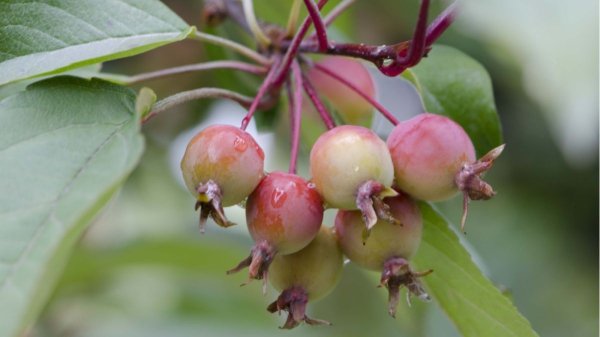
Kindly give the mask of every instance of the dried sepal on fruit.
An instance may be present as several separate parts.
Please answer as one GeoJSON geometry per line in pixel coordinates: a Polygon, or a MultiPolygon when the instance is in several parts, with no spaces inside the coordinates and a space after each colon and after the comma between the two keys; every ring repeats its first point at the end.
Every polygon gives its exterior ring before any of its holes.
{"type": "Polygon", "coordinates": [[[321,198],[312,185],[297,175],[280,172],[274,172],[267,175],[249,197],[246,204],[246,218],[249,231],[255,243],[249,256],[228,272],[230,274],[249,267],[249,279],[263,279],[266,288],[267,274],[271,263],[276,255],[282,255],[294,253],[307,246],[317,236],[323,217],[323,207],[321,198]]]}
{"type": "Polygon", "coordinates": [[[277,299],[268,306],[267,310],[272,313],[283,311],[288,311],[288,316],[286,322],[281,328],[290,329],[295,327],[302,322],[312,325],[331,325],[327,321],[310,318],[306,315],[306,308],[307,304],[323,298],[333,290],[339,281],[343,267],[343,257],[331,229],[323,226],[314,240],[307,246],[298,252],[288,255],[278,255],[273,261],[269,275],[270,282],[281,293],[277,299]]]}
{"type": "Polygon", "coordinates": [[[346,210],[360,210],[363,216],[367,236],[380,216],[393,222],[393,217],[389,215],[389,211],[381,199],[397,194],[390,187],[393,181],[393,164],[388,150],[385,144],[373,131],[359,126],[345,125],[336,127],[321,135],[313,147],[310,154],[310,172],[317,189],[329,206],[346,210]]]}
{"type": "Polygon", "coordinates": [[[264,155],[263,151],[250,134],[233,126],[225,125],[212,125],[201,131],[189,142],[181,162],[182,174],[187,187],[197,200],[195,208],[200,210],[200,229],[203,233],[206,221],[209,216],[218,224],[223,227],[228,227],[232,225],[227,219],[222,208],[241,203],[254,190],[261,180],[264,174],[264,155]]]}
{"type": "Polygon", "coordinates": [[[423,224],[421,214],[417,205],[410,197],[404,194],[399,195],[385,200],[393,217],[399,221],[396,225],[381,218],[371,232],[370,238],[365,243],[362,237],[364,229],[360,212],[340,210],[336,216],[335,225],[337,239],[344,254],[353,262],[364,268],[381,272],[381,286],[385,286],[389,293],[389,304],[388,311],[390,315],[394,316],[398,301],[400,288],[405,286],[408,290],[408,296],[414,295],[422,299],[428,299],[428,296],[417,278],[428,274],[432,271],[416,272],[411,270],[408,261],[416,252],[420,244],[423,224]]]}
{"type": "Polygon", "coordinates": [[[387,142],[394,165],[396,183],[399,188],[418,199],[430,201],[438,201],[450,198],[463,191],[464,196],[464,211],[461,223],[463,228],[466,217],[467,204],[470,199],[474,200],[489,199],[495,194],[491,186],[483,181],[480,176],[485,172],[490,169],[494,161],[502,152],[504,145],[495,148],[479,160],[476,160],[475,150],[471,140],[462,127],[448,117],[429,113],[423,113],[400,123],[395,127],[388,138],[387,142]]]}

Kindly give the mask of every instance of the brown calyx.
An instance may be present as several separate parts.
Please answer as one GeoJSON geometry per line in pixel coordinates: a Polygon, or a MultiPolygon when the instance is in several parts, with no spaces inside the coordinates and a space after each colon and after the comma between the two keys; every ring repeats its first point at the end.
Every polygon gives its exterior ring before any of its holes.
{"type": "Polygon", "coordinates": [[[286,311],[288,312],[288,316],[284,325],[279,328],[284,329],[291,329],[297,327],[302,321],[310,325],[332,325],[328,321],[310,318],[305,314],[308,301],[308,294],[302,287],[294,286],[283,291],[278,298],[267,307],[267,310],[271,313],[286,311]]]}
{"type": "Polygon", "coordinates": [[[222,193],[220,187],[212,179],[207,182],[199,185],[196,190],[197,194],[197,201],[195,205],[195,210],[200,209],[200,213],[199,226],[201,233],[205,233],[205,227],[206,221],[210,216],[220,227],[229,227],[236,224],[227,220],[222,205],[222,193]]]}
{"type": "Polygon", "coordinates": [[[362,236],[363,244],[365,243],[370,234],[371,229],[373,228],[379,219],[381,219],[391,223],[401,225],[401,223],[391,215],[389,206],[383,202],[384,198],[398,195],[398,193],[392,189],[374,180],[369,180],[360,185],[357,192],[356,203],[357,206],[361,212],[363,220],[366,226],[362,236]]]}
{"type": "Polygon", "coordinates": [[[261,241],[253,247],[249,256],[243,260],[235,267],[225,272],[229,275],[238,272],[247,267],[249,268],[249,278],[242,286],[246,285],[254,279],[259,280],[263,279],[263,294],[266,294],[268,275],[268,269],[277,251],[272,245],[265,241],[261,241]]]}
{"type": "Polygon", "coordinates": [[[416,296],[420,299],[429,302],[430,298],[418,278],[425,276],[433,272],[432,269],[421,272],[416,272],[411,270],[409,263],[406,259],[395,257],[387,260],[384,264],[380,282],[380,287],[385,286],[388,290],[389,295],[388,308],[388,313],[395,318],[396,309],[399,302],[399,292],[402,287],[407,287],[407,301],[410,306],[410,300],[412,295],[416,296]]]}
{"type": "Polygon", "coordinates": [[[498,158],[505,148],[505,144],[503,144],[490,151],[474,163],[470,164],[465,164],[455,177],[455,182],[458,187],[463,193],[463,214],[461,220],[461,229],[464,233],[464,228],[468,212],[468,207],[470,200],[487,200],[493,197],[496,193],[491,186],[480,177],[493,166],[494,161],[498,158]]]}

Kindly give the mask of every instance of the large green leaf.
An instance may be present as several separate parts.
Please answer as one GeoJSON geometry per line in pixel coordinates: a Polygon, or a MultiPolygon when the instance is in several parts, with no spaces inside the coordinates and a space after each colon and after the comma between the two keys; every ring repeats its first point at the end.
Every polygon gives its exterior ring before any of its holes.
{"type": "Polygon", "coordinates": [[[44,74],[55,73],[85,65],[137,54],[165,44],[185,38],[193,30],[188,25],[159,1],[152,0],[0,0],[0,85],[22,79],[44,74]]]}
{"type": "Polygon", "coordinates": [[[36,316],[47,297],[73,244],[87,225],[115,192],[139,160],[143,149],[143,139],[140,133],[139,118],[135,112],[135,95],[131,90],[99,80],[90,81],[71,77],[59,77],[36,83],[23,92],[0,101],[0,205],[0,336],[15,336],[36,316]]]}
{"type": "Polygon", "coordinates": [[[537,336],[530,324],[518,311],[508,298],[504,295],[482,274],[445,219],[428,204],[420,204],[424,222],[424,231],[422,244],[413,262],[417,270],[434,269],[433,273],[422,279],[433,298],[442,308],[457,327],[464,337],[498,337],[509,336],[518,337],[537,336]]]}
{"type": "Polygon", "coordinates": [[[464,128],[472,140],[480,157],[482,155],[502,143],[501,127],[494,101],[491,79],[485,68],[475,60],[460,51],[447,46],[435,45],[427,58],[423,59],[417,66],[404,72],[403,76],[415,85],[422,98],[425,111],[445,115],[453,119],[464,128]]]}

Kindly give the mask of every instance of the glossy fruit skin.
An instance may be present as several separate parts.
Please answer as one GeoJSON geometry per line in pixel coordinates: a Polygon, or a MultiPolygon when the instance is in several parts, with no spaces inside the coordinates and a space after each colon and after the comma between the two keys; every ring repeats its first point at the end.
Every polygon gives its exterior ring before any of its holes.
{"type": "Polygon", "coordinates": [[[363,244],[362,236],[364,225],[359,211],[348,211],[340,210],[337,214],[335,221],[335,229],[339,244],[344,254],[353,262],[367,269],[378,271],[382,271],[385,263],[389,258],[399,257],[408,260],[416,253],[421,242],[422,230],[422,217],[417,204],[408,196],[403,193],[395,197],[386,198],[385,202],[390,208],[391,214],[401,223],[395,225],[380,219],[372,229],[368,240],[363,244]]]}
{"type": "MultiPolygon", "coordinates": [[[[373,113],[373,108],[370,103],[355,92],[335,79],[313,68],[308,71],[308,78],[320,94],[328,100],[344,121],[350,124],[367,125],[371,120],[373,113]]],[[[375,98],[376,93],[374,83],[372,78],[365,66],[360,62],[352,58],[336,56],[327,56],[316,63],[336,73],[353,84],[370,97],[375,98]]]]}
{"type": "Polygon", "coordinates": [[[457,194],[459,190],[455,182],[455,177],[465,164],[475,163],[476,157],[474,147],[469,137],[461,126],[452,120],[444,116],[428,113],[424,113],[400,123],[393,130],[386,141],[393,160],[397,187],[418,199],[432,201],[445,200],[457,194]]]}
{"type": "Polygon", "coordinates": [[[317,189],[329,206],[348,210],[357,209],[356,202],[357,191],[360,185],[369,180],[374,180],[386,186],[391,186],[394,176],[392,160],[385,144],[373,131],[364,127],[349,125],[343,125],[332,129],[325,133],[317,140],[310,153],[310,172],[317,189]]]}
{"type": "Polygon", "coordinates": [[[249,231],[256,244],[265,241],[280,254],[288,254],[296,252],[308,245],[318,233],[323,219],[323,201],[312,185],[297,175],[280,172],[274,172],[267,175],[260,183],[254,192],[249,196],[246,206],[246,217],[249,231]]]}
{"type": "Polygon", "coordinates": [[[281,292],[291,287],[301,287],[308,295],[310,301],[318,300],[331,292],[335,287],[339,281],[343,267],[343,256],[336,242],[335,236],[329,228],[322,226],[320,231],[314,240],[307,246],[301,250],[295,253],[287,255],[278,255],[273,261],[270,267],[269,276],[269,281],[277,290],[281,292]]]}
{"type": "Polygon", "coordinates": [[[264,152],[250,134],[236,127],[228,125],[211,125],[192,138],[187,147],[181,163],[181,167],[185,183],[189,190],[197,197],[197,187],[211,179],[221,188],[223,206],[230,206],[240,203],[254,190],[261,180],[264,174],[264,152]]]}

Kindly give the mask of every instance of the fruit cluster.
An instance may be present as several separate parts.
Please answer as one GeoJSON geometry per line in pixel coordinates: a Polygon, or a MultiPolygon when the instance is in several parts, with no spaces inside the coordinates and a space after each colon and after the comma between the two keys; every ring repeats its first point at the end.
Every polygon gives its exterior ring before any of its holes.
{"type": "MultiPolygon", "coordinates": [[[[292,167],[289,173],[277,172],[264,173],[264,153],[252,136],[240,128],[226,125],[213,125],[198,133],[190,142],[181,163],[184,180],[196,199],[196,209],[200,208],[200,226],[203,232],[208,216],[223,228],[231,225],[222,208],[245,202],[246,219],[249,232],[255,243],[249,256],[228,272],[233,273],[249,267],[249,279],[262,279],[265,292],[268,280],[282,294],[267,308],[271,312],[284,310],[290,312],[284,328],[292,328],[303,321],[309,324],[318,324],[327,322],[308,318],[305,313],[307,302],[319,299],[331,291],[339,280],[343,265],[343,255],[361,267],[381,272],[381,284],[389,290],[389,314],[394,316],[400,288],[406,287],[409,293],[423,299],[429,298],[418,279],[432,270],[417,272],[410,269],[409,261],[419,247],[423,225],[418,205],[414,200],[434,201],[445,200],[462,191],[466,206],[469,199],[488,199],[494,195],[492,188],[480,178],[502,151],[501,146],[476,161],[473,144],[461,126],[445,116],[425,113],[397,124],[385,142],[369,128],[351,124],[332,127],[318,138],[310,152],[310,181],[298,176],[292,167]],[[333,229],[322,226],[324,208],[339,208],[333,229]]],[[[340,90],[347,87],[337,83],[324,82],[317,76],[307,77],[325,98],[336,108],[342,120],[368,120],[373,108],[362,103],[363,97],[356,97],[354,104],[347,105],[346,95],[340,95],[340,90]]],[[[334,56],[312,66],[334,71],[339,64],[334,56]]],[[[341,63],[353,62],[355,68],[364,70],[360,62],[341,58],[341,63]]],[[[372,80],[367,75],[367,91],[374,95],[372,80]]],[[[355,81],[359,76],[349,78],[355,81]]]]}

